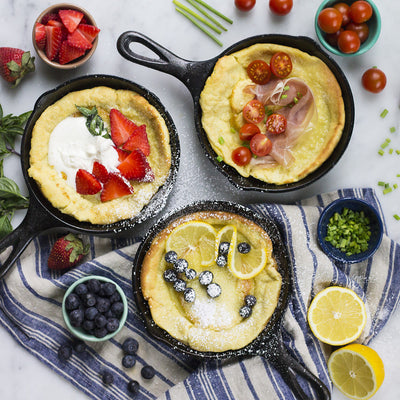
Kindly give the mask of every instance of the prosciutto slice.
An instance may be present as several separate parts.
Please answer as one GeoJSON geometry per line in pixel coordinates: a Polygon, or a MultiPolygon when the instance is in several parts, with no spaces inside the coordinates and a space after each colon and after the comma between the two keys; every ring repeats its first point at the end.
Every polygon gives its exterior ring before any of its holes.
{"type": "Polygon", "coordinates": [[[294,160],[294,158],[291,150],[298,139],[308,128],[313,117],[316,113],[316,108],[314,98],[311,90],[305,82],[298,78],[289,78],[285,80],[273,80],[264,85],[253,85],[247,86],[244,90],[249,93],[253,93],[257,100],[261,101],[264,105],[277,106],[277,113],[285,116],[287,120],[287,127],[284,133],[277,135],[266,133],[267,137],[271,140],[273,144],[272,149],[269,155],[251,160],[255,165],[272,166],[277,163],[286,167],[294,160]]]}

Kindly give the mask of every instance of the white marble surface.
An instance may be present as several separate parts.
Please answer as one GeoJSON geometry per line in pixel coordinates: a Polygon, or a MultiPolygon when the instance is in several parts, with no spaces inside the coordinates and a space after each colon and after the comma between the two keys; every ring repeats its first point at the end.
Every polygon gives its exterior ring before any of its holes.
{"type": "MultiPolygon", "coordinates": [[[[216,56],[225,48],[244,38],[258,34],[279,33],[316,37],[313,26],[315,12],[319,4],[319,0],[295,0],[292,12],[286,17],[275,17],[269,12],[267,0],[258,0],[254,9],[248,13],[241,13],[235,9],[233,0],[208,1],[235,21],[221,37],[224,47],[220,48],[175,11],[171,0],[144,0],[104,2],[85,0],[81,5],[91,12],[101,29],[99,45],[93,58],[82,68],[69,72],[53,71],[38,59],[36,72],[29,77],[16,89],[9,88],[5,82],[0,82],[0,101],[5,113],[17,114],[32,109],[37,98],[44,92],[70,78],[93,73],[104,73],[117,75],[139,83],[157,95],[170,113],[178,129],[182,150],[180,169],[175,189],[168,202],[167,209],[203,198],[230,199],[244,203],[260,201],[288,202],[339,188],[368,186],[377,189],[385,214],[390,236],[400,242],[400,221],[394,221],[393,214],[400,213],[400,190],[384,196],[376,183],[380,180],[395,183],[400,169],[400,156],[379,156],[377,150],[386,137],[391,137],[393,147],[400,149],[399,104],[400,76],[398,72],[400,48],[396,15],[400,15],[400,1],[375,0],[382,18],[382,31],[378,42],[372,50],[356,58],[334,57],[346,74],[353,91],[356,108],[355,128],[348,149],[337,165],[324,177],[307,188],[286,194],[272,195],[238,191],[220,174],[213,169],[198,142],[194,126],[192,100],[188,91],[182,83],[168,75],[128,62],[118,54],[115,41],[122,32],[132,30],[142,32],[180,56],[189,60],[204,60],[216,56]],[[378,95],[369,94],[361,86],[361,76],[364,70],[376,64],[387,73],[388,87],[378,95]],[[384,120],[379,115],[385,107],[390,111],[384,120]],[[389,133],[391,125],[398,129],[393,135],[389,133]]],[[[87,397],[19,347],[4,329],[0,329],[0,396],[1,400],[38,399],[83,399],[87,397]]],[[[40,0],[28,2],[23,0],[0,0],[0,46],[9,46],[34,51],[31,39],[31,30],[36,16],[54,1],[40,0]]],[[[400,350],[398,333],[400,329],[400,309],[371,345],[379,352],[385,364],[386,377],[383,385],[374,398],[378,400],[399,398],[398,372],[400,368],[400,350]]],[[[5,165],[5,174],[16,179],[22,189],[26,192],[18,159],[10,158],[5,165]]],[[[332,396],[333,400],[344,400],[343,396],[335,390],[332,396]]],[[[14,225],[18,224],[24,214],[20,212],[14,219],[14,225]]]]}

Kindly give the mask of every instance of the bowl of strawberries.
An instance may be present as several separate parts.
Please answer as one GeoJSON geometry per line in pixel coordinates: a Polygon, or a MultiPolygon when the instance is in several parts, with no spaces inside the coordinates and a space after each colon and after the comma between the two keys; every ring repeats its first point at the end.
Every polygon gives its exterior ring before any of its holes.
{"type": "Polygon", "coordinates": [[[49,7],[42,12],[35,21],[32,33],[32,38],[34,47],[39,57],[47,64],[52,67],[59,69],[71,69],[76,68],[82,65],[91,58],[98,44],[98,35],[100,30],[97,26],[93,17],[84,9],[68,3],[61,3],[49,7]]]}

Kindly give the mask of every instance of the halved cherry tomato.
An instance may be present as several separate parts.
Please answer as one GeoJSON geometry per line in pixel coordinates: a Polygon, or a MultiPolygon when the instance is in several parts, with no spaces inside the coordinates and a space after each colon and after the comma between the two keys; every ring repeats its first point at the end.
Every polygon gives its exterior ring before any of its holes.
{"type": "Polygon", "coordinates": [[[362,23],[368,21],[371,17],[373,13],[372,7],[371,6],[367,1],[359,0],[351,4],[350,8],[350,12],[349,12],[351,20],[357,23],[362,23]]]}
{"type": "Polygon", "coordinates": [[[288,14],[291,10],[293,6],[293,0],[270,0],[269,3],[269,7],[272,12],[278,15],[284,15],[288,14]]]}
{"type": "Polygon", "coordinates": [[[240,139],[244,141],[249,141],[255,134],[260,133],[261,133],[259,127],[256,125],[252,123],[246,123],[240,128],[239,133],[240,139]]]}
{"type": "Polygon", "coordinates": [[[322,10],[319,14],[317,20],[318,25],[321,30],[326,33],[334,33],[339,30],[342,24],[343,17],[340,11],[333,7],[329,7],[322,10]]]}
{"type": "Polygon", "coordinates": [[[267,131],[271,134],[279,134],[283,133],[286,129],[287,125],[287,121],[285,116],[280,114],[275,113],[270,115],[267,119],[266,123],[266,127],[267,131]]]}
{"type": "Polygon", "coordinates": [[[357,52],[360,47],[361,42],[357,33],[353,31],[347,30],[343,30],[345,31],[341,32],[338,38],[338,47],[341,52],[348,54],[357,52]]]}
{"type": "Polygon", "coordinates": [[[369,68],[362,76],[362,84],[365,89],[373,93],[379,93],[385,88],[387,81],[385,73],[381,70],[377,68],[369,68]]]}
{"type": "Polygon", "coordinates": [[[271,72],[277,77],[280,78],[284,78],[288,76],[291,72],[292,70],[292,62],[289,55],[287,53],[281,52],[276,52],[272,57],[270,63],[271,72]]]}
{"type": "Polygon", "coordinates": [[[259,157],[265,156],[265,155],[269,154],[272,148],[272,141],[265,136],[264,134],[260,133],[253,136],[250,142],[250,149],[253,154],[259,157]]]}
{"type": "Polygon", "coordinates": [[[365,42],[369,35],[369,29],[368,24],[364,22],[359,24],[354,22],[351,22],[345,26],[345,30],[350,30],[356,32],[360,39],[361,43],[365,42]]]}
{"type": "Polygon", "coordinates": [[[271,71],[269,66],[265,61],[261,60],[253,60],[247,67],[247,73],[250,79],[255,83],[261,85],[263,85],[269,82],[271,75],[271,71]]]}
{"type": "Polygon", "coordinates": [[[337,9],[342,15],[342,26],[346,25],[351,22],[350,15],[350,6],[347,4],[343,2],[341,2],[333,5],[333,8],[337,9]]]}
{"type": "Polygon", "coordinates": [[[265,115],[265,111],[264,106],[260,101],[253,99],[255,100],[251,100],[244,106],[243,111],[243,116],[244,118],[247,122],[257,124],[262,121],[265,115]]]}
{"type": "Polygon", "coordinates": [[[235,164],[239,166],[243,166],[247,165],[250,161],[252,157],[251,151],[246,147],[242,146],[240,146],[232,151],[231,157],[235,164]]]}

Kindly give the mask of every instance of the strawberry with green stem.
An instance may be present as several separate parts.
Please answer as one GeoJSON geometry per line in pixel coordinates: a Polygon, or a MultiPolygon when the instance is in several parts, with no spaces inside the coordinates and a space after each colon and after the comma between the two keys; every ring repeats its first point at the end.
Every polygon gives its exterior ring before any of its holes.
{"type": "Polygon", "coordinates": [[[15,48],[5,47],[0,47],[0,76],[7,81],[13,84],[13,86],[17,86],[26,74],[35,70],[34,57],[31,57],[30,52],[15,48]]]}

